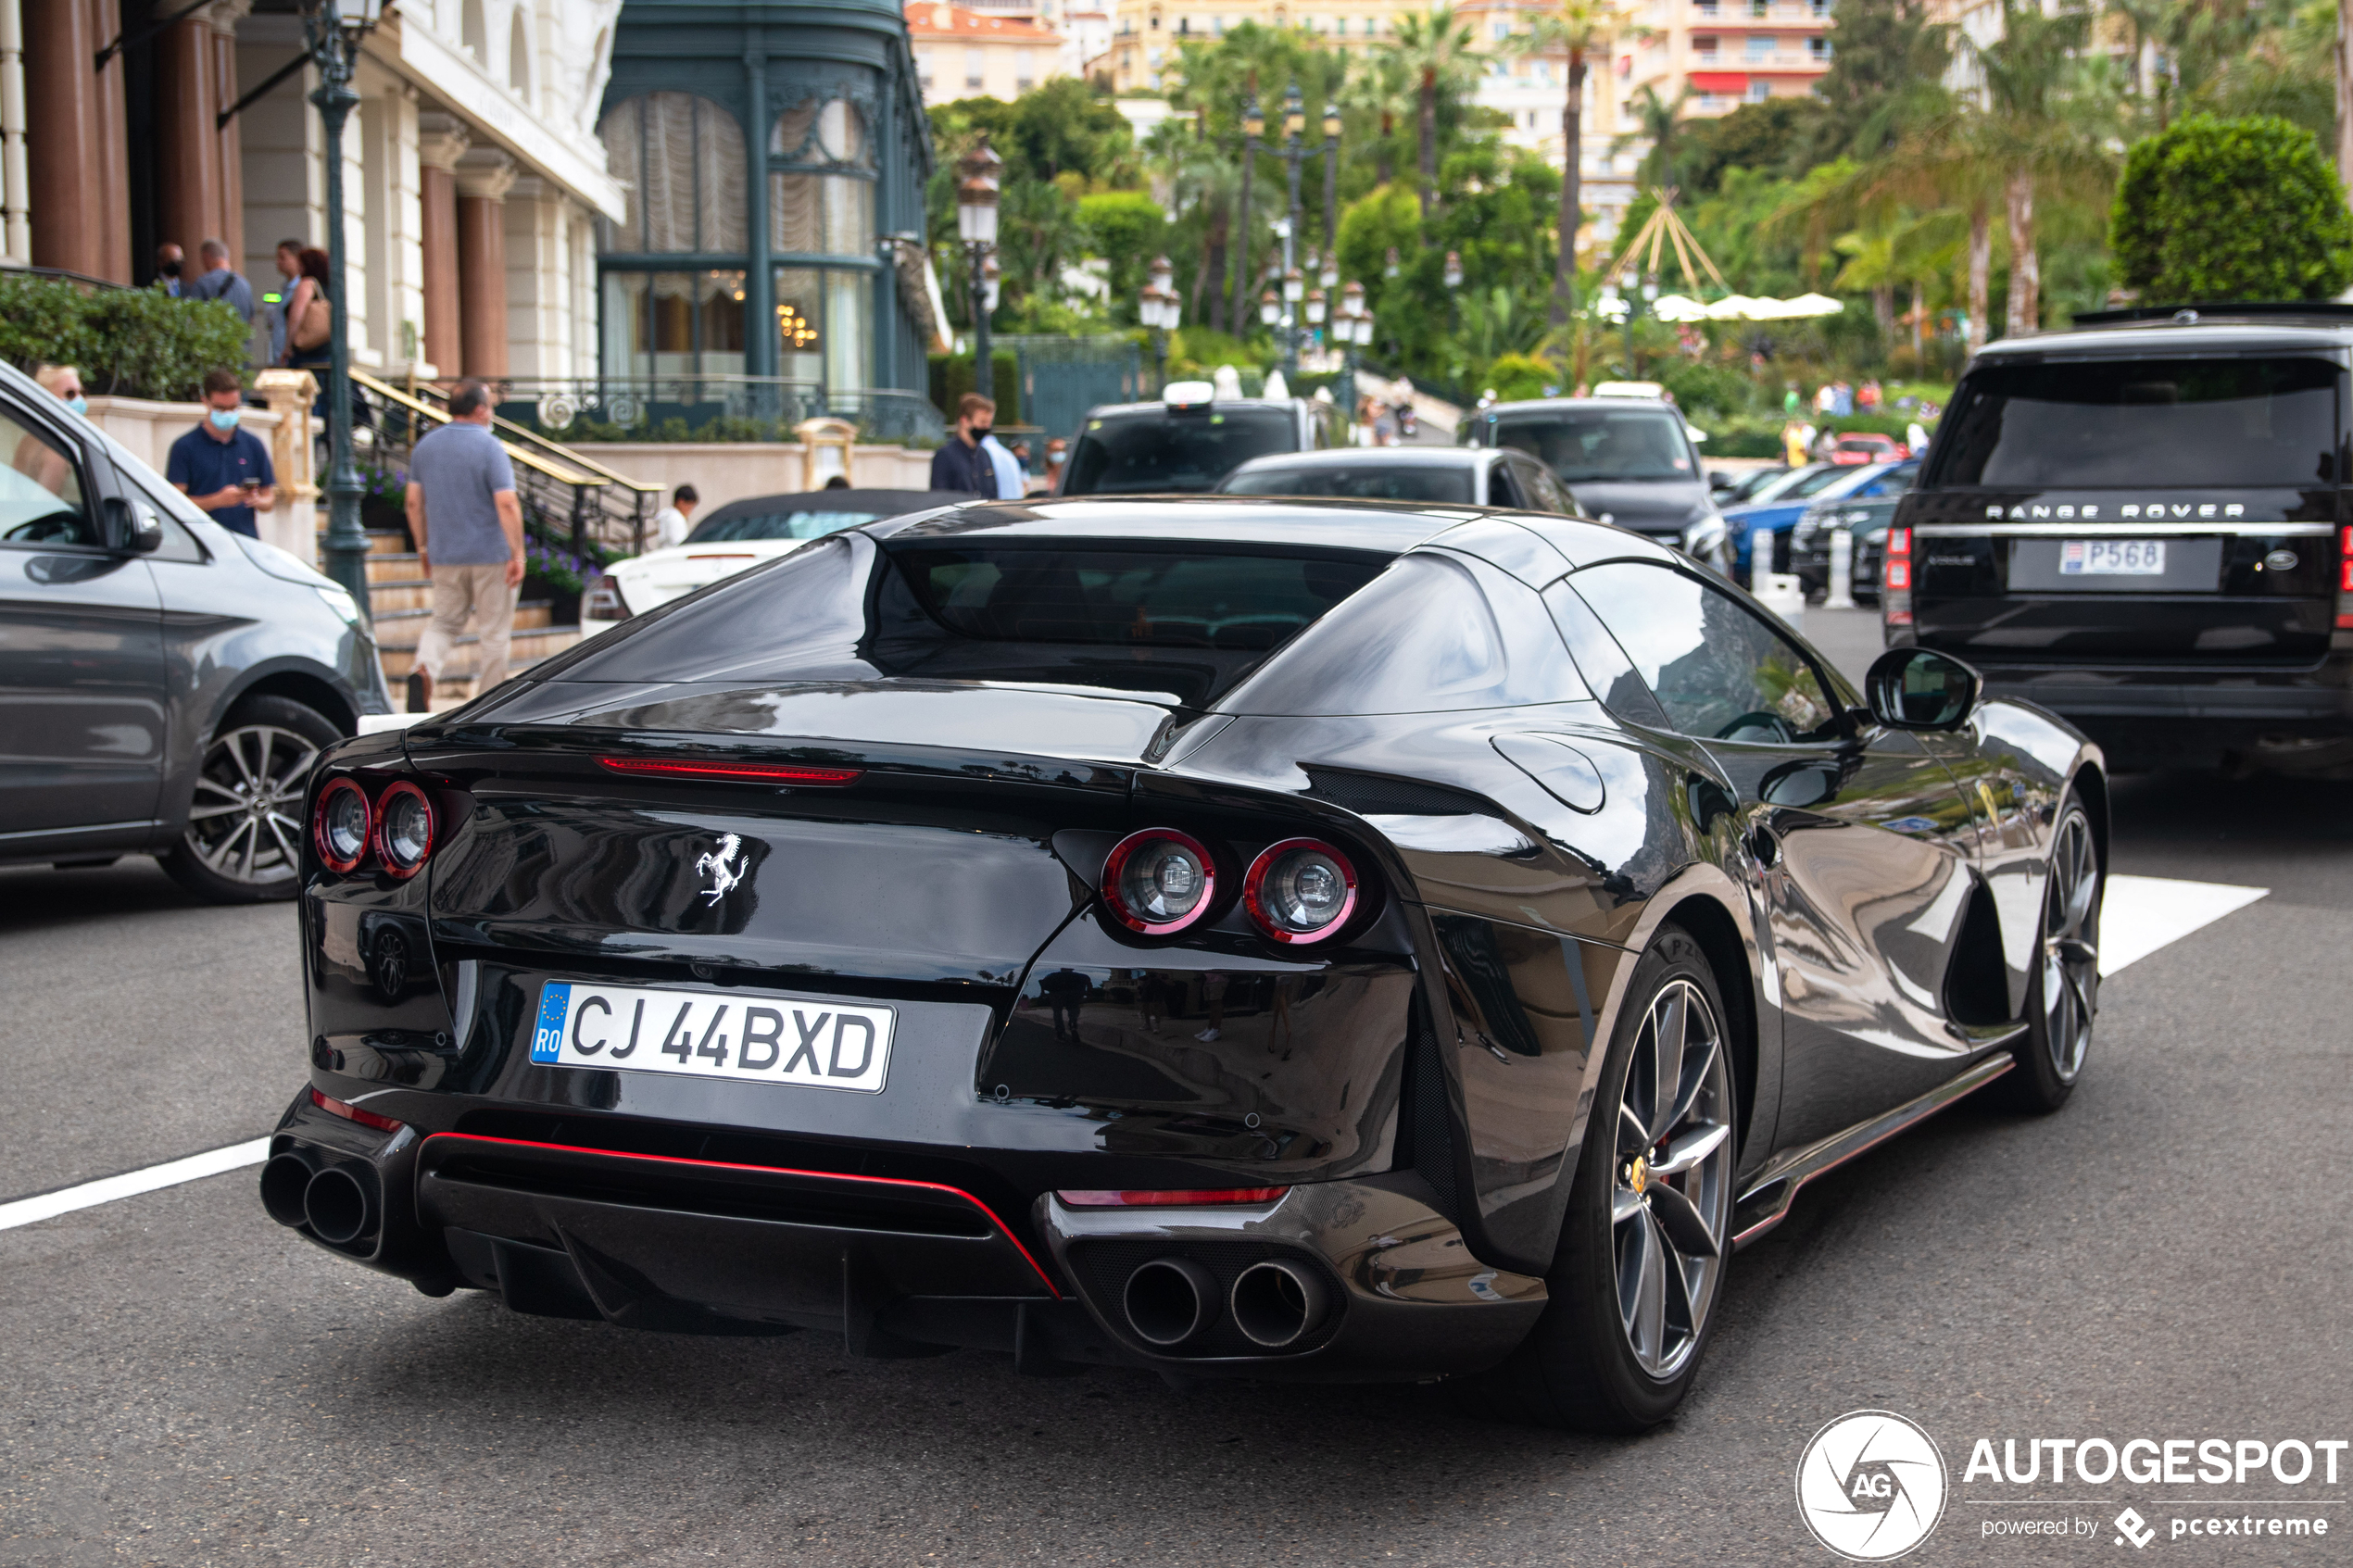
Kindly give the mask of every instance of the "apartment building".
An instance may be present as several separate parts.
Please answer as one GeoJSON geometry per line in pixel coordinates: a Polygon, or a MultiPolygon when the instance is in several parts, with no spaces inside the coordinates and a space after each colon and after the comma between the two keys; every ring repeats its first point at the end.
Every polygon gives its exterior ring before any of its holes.
{"type": "MultiPolygon", "coordinates": [[[[925,104],[929,106],[983,95],[1010,101],[1055,77],[1072,73],[1062,33],[1045,20],[1043,10],[997,6],[975,8],[937,0],[919,0],[905,6],[905,16],[925,104]]],[[[1039,0],[1039,6],[1062,6],[1063,0],[1039,0]]]]}
{"type": "Polygon", "coordinates": [[[1829,67],[1831,0],[1649,0],[1635,15],[1646,32],[1618,48],[1617,66],[1624,95],[1630,96],[1647,86],[1670,104],[1689,93],[1683,112],[1688,116],[1720,116],[1745,102],[1806,94],[1829,67]]]}
{"type": "Polygon", "coordinates": [[[1244,22],[1280,28],[1300,28],[1316,35],[1327,46],[1351,52],[1365,50],[1393,33],[1399,6],[1363,0],[1114,0],[1112,9],[1110,46],[1100,60],[1089,61],[1088,71],[1106,75],[1116,91],[1160,88],[1162,69],[1183,42],[1213,42],[1244,22]]]}

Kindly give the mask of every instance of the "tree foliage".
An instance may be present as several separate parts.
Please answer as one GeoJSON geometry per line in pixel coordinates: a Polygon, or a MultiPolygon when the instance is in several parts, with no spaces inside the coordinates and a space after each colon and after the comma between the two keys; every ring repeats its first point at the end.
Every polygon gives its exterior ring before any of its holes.
{"type": "Polygon", "coordinates": [[[2120,279],[2150,303],[2322,299],[2353,284],[2353,219],[2334,171],[2309,132],[2276,116],[2228,119],[2198,113],[2131,148],[2113,209],[2110,240],[2120,279]]]}
{"type": "Polygon", "coordinates": [[[157,291],[94,288],[66,280],[0,274],[0,356],[28,372],[44,363],[73,365],[93,395],[123,395],[175,401],[195,400],[204,373],[218,367],[243,368],[248,359],[249,329],[231,305],[173,298],[157,291]]]}

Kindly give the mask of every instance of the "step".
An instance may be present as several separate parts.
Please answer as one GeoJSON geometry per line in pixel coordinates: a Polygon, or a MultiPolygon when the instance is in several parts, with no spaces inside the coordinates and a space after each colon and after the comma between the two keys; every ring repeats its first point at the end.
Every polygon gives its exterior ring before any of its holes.
{"type": "MultiPolygon", "coordinates": [[[[371,593],[374,623],[381,646],[387,639],[412,646],[431,616],[429,584],[425,584],[423,595],[414,606],[391,607],[381,593],[371,593]]],[[[552,601],[538,599],[519,601],[512,624],[515,631],[546,629],[552,624],[552,601]]]]}
{"type": "MultiPolygon", "coordinates": [[[[409,534],[403,530],[366,530],[369,554],[374,556],[401,554],[409,551],[409,534]]],[[[316,531],[320,558],[324,558],[327,530],[323,526],[316,531]]]]}
{"type": "Polygon", "coordinates": [[[412,552],[399,553],[372,553],[364,559],[368,580],[371,585],[380,582],[424,581],[418,556],[412,552]]]}
{"type": "MultiPolygon", "coordinates": [[[[577,644],[584,634],[579,625],[517,629],[510,639],[510,673],[513,673],[577,644]]],[[[380,660],[388,681],[396,686],[404,683],[411,669],[416,649],[416,636],[405,631],[394,633],[400,641],[379,641],[380,660]]],[[[473,652],[480,639],[469,633],[454,641],[450,665],[436,686],[459,678],[470,679],[473,670],[473,652]]],[[[410,623],[422,633],[422,621],[410,623]]]]}

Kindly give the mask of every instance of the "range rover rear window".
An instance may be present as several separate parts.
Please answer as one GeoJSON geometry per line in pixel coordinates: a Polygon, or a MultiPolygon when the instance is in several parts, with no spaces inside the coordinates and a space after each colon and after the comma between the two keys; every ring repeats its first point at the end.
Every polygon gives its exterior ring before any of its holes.
{"type": "Polygon", "coordinates": [[[2118,360],[1984,367],[1970,372],[1937,433],[1925,482],[1927,488],[1970,486],[2033,488],[2284,486],[2337,482],[2343,473],[2337,406],[2339,366],[2316,357],[2118,360]]]}

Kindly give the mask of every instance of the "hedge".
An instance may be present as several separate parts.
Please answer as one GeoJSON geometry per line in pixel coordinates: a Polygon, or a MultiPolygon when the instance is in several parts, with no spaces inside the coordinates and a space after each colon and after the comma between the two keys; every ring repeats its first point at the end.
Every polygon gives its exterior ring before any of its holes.
{"type": "Polygon", "coordinates": [[[251,331],[233,307],[221,302],[197,302],[173,298],[155,290],[98,288],[67,280],[0,273],[0,356],[29,373],[45,362],[74,366],[88,394],[131,395],[167,401],[194,401],[199,396],[202,375],[215,367],[246,369],[251,331]]]}
{"type": "MultiPolygon", "coordinates": [[[[963,396],[975,388],[975,356],[969,352],[953,356],[935,354],[928,357],[930,402],[941,410],[951,427],[957,417],[956,408],[963,396]]],[[[1020,424],[1020,363],[1015,351],[992,347],[991,355],[994,386],[990,395],[996,406],[995,420],[998,424],[1020,424]]]]}
{"type": "Polygon", "coordinates": [[[2283,119],[2264,115],[2228,119],[2199,113],[2131,147],[2112,212],[2111,245],[2121,281],[2150,305],[2205,302],[2320,300],[2333,296],[2353,282],[2353,220],[2335,171],[2311,133],[2283,119]]]}

